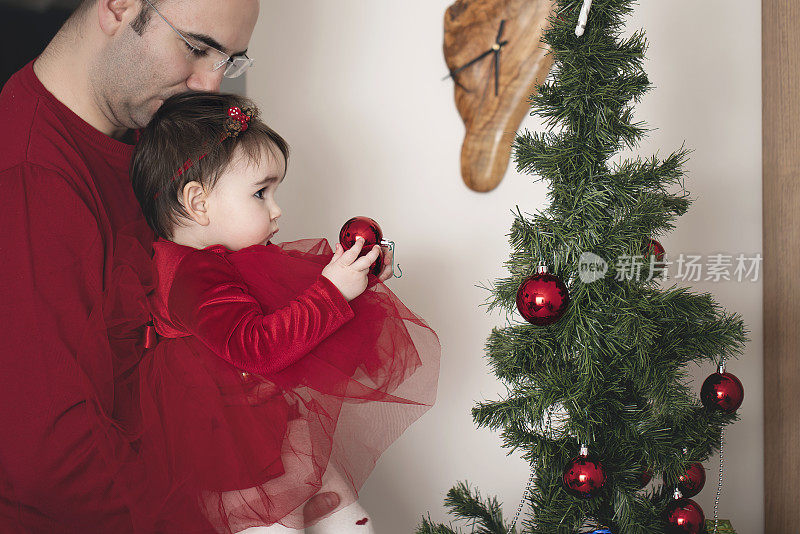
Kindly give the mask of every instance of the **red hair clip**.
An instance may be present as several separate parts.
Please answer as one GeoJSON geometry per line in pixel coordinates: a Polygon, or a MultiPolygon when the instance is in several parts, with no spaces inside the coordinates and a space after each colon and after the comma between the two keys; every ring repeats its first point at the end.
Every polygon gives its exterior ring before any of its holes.
{"type": "Polygon", "coordinates": [[[249,125],[249,121],[255,115],[255,110],[248,107],[241,109],[238,107],[234,106],[229,108],[228,113],[228,119],[226,123],[225,132],[223,136],[223,140],[228,137],[235,137],[240,133],[246,131],[249,125]]]}
{"type": "Polygon", "coordinates": [[[243,113],[239,107],[233,107],[229,108],[228,113],[229,117],[233,118],[233,119],[238,121],[241,125],[241,131],[245,131],[248,127],[248,124],[251,117],[248,115],[243,113]]]}

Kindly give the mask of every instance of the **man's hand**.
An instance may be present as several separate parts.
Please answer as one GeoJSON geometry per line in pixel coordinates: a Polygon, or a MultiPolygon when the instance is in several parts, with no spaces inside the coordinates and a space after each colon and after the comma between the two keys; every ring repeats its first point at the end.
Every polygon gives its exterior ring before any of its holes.
{"type": "Polygon", "coordinates": [[[384,282],[393,276],[393,249],[390,247],[385,247],[385,252],[383,262],[384,264],[382,269],[378,276],[379,281],[384,282]]]}

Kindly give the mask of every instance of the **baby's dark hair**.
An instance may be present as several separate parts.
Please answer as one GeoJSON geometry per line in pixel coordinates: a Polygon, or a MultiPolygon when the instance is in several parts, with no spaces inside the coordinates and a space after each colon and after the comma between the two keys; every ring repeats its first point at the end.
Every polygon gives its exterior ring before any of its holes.
{"type": "Polygon", "coordinates": [[[190,218],[179,198],[186,183],[196,181],[209,191],[213,188],[219,177],[233,161],[238,147],[242,149],[245,156],[256,162],[260,156],[262,147],[268,147],[274,157],[278,157],[278,151],[288,163],[289,148],[285,140],[258,118],[257,109],[252,100],[239,95],[223,93],[193,92],[173,96],[165,101],[141,133],[132,159],[130,176],[133,188],[146,220],[157,236],[172,240],[175,225],[179,224],[181,218],[190,218]],[[249,107],[256,110],[245,131],[221,141],[226,132],[226,123],[229,118],[228,111],[232,106],[244,110],[249,107]]]}

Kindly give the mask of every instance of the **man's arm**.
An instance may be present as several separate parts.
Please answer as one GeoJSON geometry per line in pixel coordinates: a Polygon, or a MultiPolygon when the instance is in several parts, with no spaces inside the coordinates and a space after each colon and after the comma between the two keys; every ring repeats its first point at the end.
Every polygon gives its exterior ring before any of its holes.
{"type": "Polygon", "coordinates": [[[128,532],[132,529],[126,508],[114,487],[113,469],[101,456],[100,449],[113,450],[127,445],[112,427],[99,429],[86,403],[95,396],[90,385],[105,381],[97,373],[111,373],[107,354],[97,353],[94,363],[90,352],[79,362],[78,356],[90,313],[101,299],[103,277],[104,244],[95,216],[68,182],[57,173],[28,163],[0,173],[1,208],[0,213],[0,286],[3,292],[0,307],[0,468],[7,480],[0,490],[11,495],[0,495],[0,526],[22,524],[30,531],[128,532]]]}

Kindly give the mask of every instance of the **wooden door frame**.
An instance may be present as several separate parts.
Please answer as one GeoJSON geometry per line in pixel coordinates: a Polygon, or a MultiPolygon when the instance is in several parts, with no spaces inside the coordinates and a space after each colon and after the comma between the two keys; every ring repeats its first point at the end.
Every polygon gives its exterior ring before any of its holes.
{"type": "Polygon", "coordinates": [[[800,460],[797,455],[800,444],[800,356],[798,352],[800,345],[800,230],[800,96],[800,4],[797,0],[762,0],[762,82],[763,174],[762,183],[764,279],[763,283],[764,447],[765,534],[794,534],[800,531],[800,460]]]}

